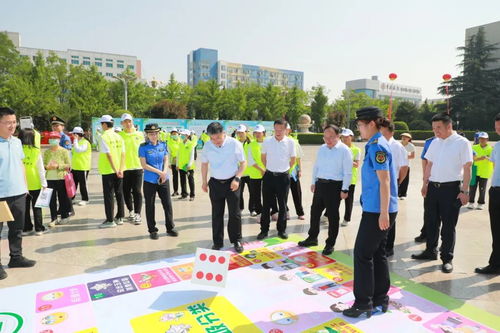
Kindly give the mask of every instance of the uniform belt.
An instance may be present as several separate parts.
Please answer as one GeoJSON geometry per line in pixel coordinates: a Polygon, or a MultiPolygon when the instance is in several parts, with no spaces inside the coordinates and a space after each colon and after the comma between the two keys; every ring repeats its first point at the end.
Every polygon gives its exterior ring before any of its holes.
{"type": "Polygon", "coordinates": [[[278,176],[289,175],[289,172],[288,171],[284,172],[274,172],[267,170],[266,173],[268,173],[274,176],[278,176]]]}
{"type": "Polygon", "coordinates": [[[444,187],[451,187],[458,186],[460,185],[460,181],[442,182],[436,182],[430,181],[429,184],[437,188],[444,187]]]}
{"type": "Polygon", "coordinates": [[[342,181],[340,180],[331,180],[318,178],[317,181],[319,183],[329,184],[338,183],[342,183],[342,181]]]}
{"type": "Polygon", "coordinates": [[[213,180],[222,184],[229,182],[233,182],[231,181],[235,178],[233,177],[232,177],[228,179],[217,179],[212,177],[211,179],[213,179],[213,180]]]}

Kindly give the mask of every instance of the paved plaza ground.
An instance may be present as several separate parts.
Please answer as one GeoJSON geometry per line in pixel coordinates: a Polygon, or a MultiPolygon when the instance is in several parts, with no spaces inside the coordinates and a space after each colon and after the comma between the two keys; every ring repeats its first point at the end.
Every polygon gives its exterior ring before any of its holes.
{"type": "MultiPolygon", "coordinates": [[[[7,279],[0,281],[0,288],[8,287],[80,274],[93,272],[175,256],[194,253],[197,247],[211,248],[211,222],[209,195],[201,191],[201,176],[198,159],[198,167],[195,174],[196,198],[194,202],[173,200],[174,220],[180,234],[178,238],[166,237],[163,226],[160,240],[150,240],[143,212],[143,224],[138,226],[128,223],[113,229],[99,229],[98,225],[104,220],[101,180],[95,168],[89,176],[90,204],[85,207],[75,206],[76,214],[68,225],[58,226],[49,233],[42,236],[26,236],[23,242],[25,256],[38,262],[33,269],[7,269],[8,258],[7,227],[2,233],[1,260],[9,275],[7,279]]],[[[500,276],[487,276],[475,274],[473,268],[486,265],[491,251],[491,240],[488,211],[462,209],[458,223],[453,274],[443,274],[440,269],[441,261],[421,262],[410,259],[410,255],[423,250],[423,245],[413,242],[422,225],[423,201],[420,192],[422,174],[419,158],[411,161],[411,177],[407,201],[399,201],[395,254],[390,261],[391,271],[405,278],[442,292],[461,301],[485,310],[496,315],[500,315],[500,276]]],[[[298,220],[290,197],[289,203],[291,215],[287,232],[305,237],[309,226],[309,212],[313,194],[309,190],[313,163],[318,146],[304,146],[302,189],[306,220],[298,220]]],[[[351,256],[361,214],[361,208],[359,203],[360,183],[356,189],[352,222],[349,226],[341,228],[335,249],[351,256]]],[[[259,231],[258,221],[246,210],[242,213],[244,242],[254,240],[259,231]]],[[[157,199],[157,220],[162,227],[164,219],[160,203],[157,199]]],[[[323,224],[319,242],[324,242],[326,235],[326,224],[323,224]]],[[[44,222],[49,223],[48,210],[44,213],[44,222]]],[[[270,236],[275,236],[275,226],[272,224],[270,236]]],[[[246,205],[248,201],[248,193],[246,189],[244,195],[246,205]]],[[[94,168],[97,161],[97,153],[94,153],[94,168]]],[[[417,146],[417,157],[423,148],[417,146]]],[[[226,234],[226,246],[230,245],[226,234]]]]}

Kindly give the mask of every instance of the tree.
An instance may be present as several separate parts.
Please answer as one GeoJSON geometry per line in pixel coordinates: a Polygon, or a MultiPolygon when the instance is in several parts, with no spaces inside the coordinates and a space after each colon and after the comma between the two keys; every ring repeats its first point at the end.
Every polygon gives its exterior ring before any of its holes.
{"type": "Polygon", "coordinates": [[[337,126],[341,128],[345,127],[346,121],[347,121],[346,116],[346,114],[338,111],[332,111],[328,113],[326,120],[326,124],[332,124],[337,126]]]}
{"type": "Polygon", "coordinates": [[[400,102],[396,110],[395,115],[395,120],[402,121],[408,123],[409,123],[419,118],[417,106],[414,103],[406,101],[401,101],[403,102],[400,102]]]}
{"type": "Polygon", "coordinates": [[[324,93],[324,87],[320,85],[312,88],[314,95],[313,99],[311,103],[311,117],[314,122],[314,128],[319,132],[321,131],[325,119],[326,109],[328,101],[328,97],[324,93]]]}
{"type": "Polygon", "coordinates": [[[185,105],[179,102],[173,100],[165,99],[153,105],[149,111],[149,116],[152,118],[157,118],[178,119],[185,119],[187,116],[187,109],[185,105]]]}
{"type": "Polygon", "coordinates": [[[264,120],[272,120],[281,119],[285,117],[286,111],[285,100],[282,91],[279,87],[273,86],[271,83],[265,87],[262,92],[258,107],[259,119],[264,120]]]}
{"type": "MultiPolygon", "coordinates": [[[[349,116],[345,121],[345,125],[351,128],[353,127],[353,120],[355,119],[357,110],[364,107],[373,106],[379,107],[382,111],[387,112],[389,101],[388,99],[376,99],[369,97],[366,93],[362,92],[357,93],[357,92],[350,90],[344,90],[340,98],[336,99],[333,103],[331,108],[331,112],[339,112],[349,116]]],[[[398,103],[395,99],[393,102],[393,107],[397,109],[398,103]]]]}
{"type": "Polygon", "coordinates": [[[190,107],[194,109],[194,114],[197,119],[219,119],[219,114],[218,105],[220,101],[221,92],[220,90],[220,86],[214,79],[209,81],[204,81],[200,82],[194,87],[193,92],[192,98],[190,103],[190,107]]]}
{"type": "Polygon", "coordinates": [[[307,100],[307,94],[302,90],[295,86],[286,92],[285,97],[286,118],[290,123],[293,129],[297,126],[298,120],[300,116],[308,111],[305,105],[307,100]]]}

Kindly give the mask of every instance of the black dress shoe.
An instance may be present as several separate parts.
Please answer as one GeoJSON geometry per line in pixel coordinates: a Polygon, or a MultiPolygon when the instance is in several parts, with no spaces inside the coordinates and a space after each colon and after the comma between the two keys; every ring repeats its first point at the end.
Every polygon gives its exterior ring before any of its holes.
{"type": "Polygon", "coordinates": [[[418,254],[412,254],[411,257],[412,259],[423,260],[436,260],[437,258],[437,253],[435,253],[427,251],[424,251],[418,254]]]}
{"type": "Polygon", "coordinates": [[[261,240],[268,237],[268,232],[264,232],[262,231],[257,235],[257,239],[260,240],[261,240]]]}
{"type": "Polygon", "coordinates": [[[451,262],[443,262],[442,266],[441,268],[443,273],[451,273],[453,270],[453,266],[451,262]]]}
{"type": "Polygon", "coordinates": [[[214,244],[211,249],[214,250],[220,250],[223,246],[222,245],[218,246],[220,245],[216,245],[214,244]]]}
{"type": "Polygon", "coordinates": [[[280,237],[282,239],[288,239],[288,234],[285,232],[278,232],[278,237],[280,237]]]}
{"type": "Polygon", "coordinates": [[[0,280],[2,280],[6,278],[7,278],[7,274],[0,264],[0,280]]]}
{"type": "Polygon", "coordinates": [[[236,241],[234,244],[234,248],[237,253],[241,253],[245,250],[244,249],[240,241],[236,241]]]}
{"type": "Polygon", "coordinates": [[[32,260],[30,260],[22,256],[18,256],[20,257],[12,257],[9,262],[8,265],[8,267],[12,268],[29,267],[33,267],[36,263],[36,261],[32,260]]]}
{"type": "Polygon", "coordinates": [[[392,249],[386,249],[386,257],[390,257],[394,255],[394,250],[392,249]]]}
{"type": "Polygon", "coordinates": [[[481,274],[500,274],[500,267],[496,267],[491,265],[486,266],[481,268],[475,268],[475,272],[481,274]]]}
{"type": "Polygon", "coordinates": [[[150,234],[150,238],[153,240],[158,240],[159,238],[159,236],[157,232],[151,232],[150,234]]]}
{"type": "Polygon", "coordinates": [[[169,231],[167,229],[167,235],[169,236],[176,237],[178,236],[178,232],[175,230],[173,229],[169,231]]]}
{"type": "Polygon", "coordinates": [[[173,192],[171,196],[172,197],[178,196],[180,194],[177,192],[173,192]]]}
{"type": "Polygon", "coordinates": [[[361,314],[365,313],[367,318],[370,318],[372,314],[372,309],[370,308],[361,309],[356,307],[354,304],[351,308],[347,309],[342,312],[344,316],[355,318],[359,317],[361,314]]]}
{"type": "Polygon", "coordinates": [[[334,248],[331,246],[325,246],[325,247],[322,252],[323,255],[330,255],[334,252],[334,248]]]}
{"type": "Polygon", "coordinates": [[[298,245],[304,247],[316,246],[318,245],[318,241],[313,239],[308,238],[306,239],[298,242],[298,245]]]}
{"type": "Polygon", "coordinates": [[[421,243],[426,241],[426,236],[421,234],[420,235],[414,238],[415,242],[417,242],[421,243]]]}

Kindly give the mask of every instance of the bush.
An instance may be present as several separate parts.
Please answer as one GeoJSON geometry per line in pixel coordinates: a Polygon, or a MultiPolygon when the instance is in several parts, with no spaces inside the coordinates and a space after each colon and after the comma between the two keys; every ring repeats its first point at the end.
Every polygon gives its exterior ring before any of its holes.
{"type": "Polygon", "coordinates": [[[394,121],[395,129],[395,130],[399,130],[408,131],[409,129],[408,125],[403,121],[394,121]]]}
{"type": "Polygon", "coordinates": [[[432,125],[428,122],[424,120],[413,120],[409,125],[409,127],[413,130],[432,130],[432,125]]]}
{"type": "Polygon", "coordinates": [[[298,139],[300,144],[322,144],[324,143],[323,138],[323,133],[298,133],[297,136],[298,139]]]}

